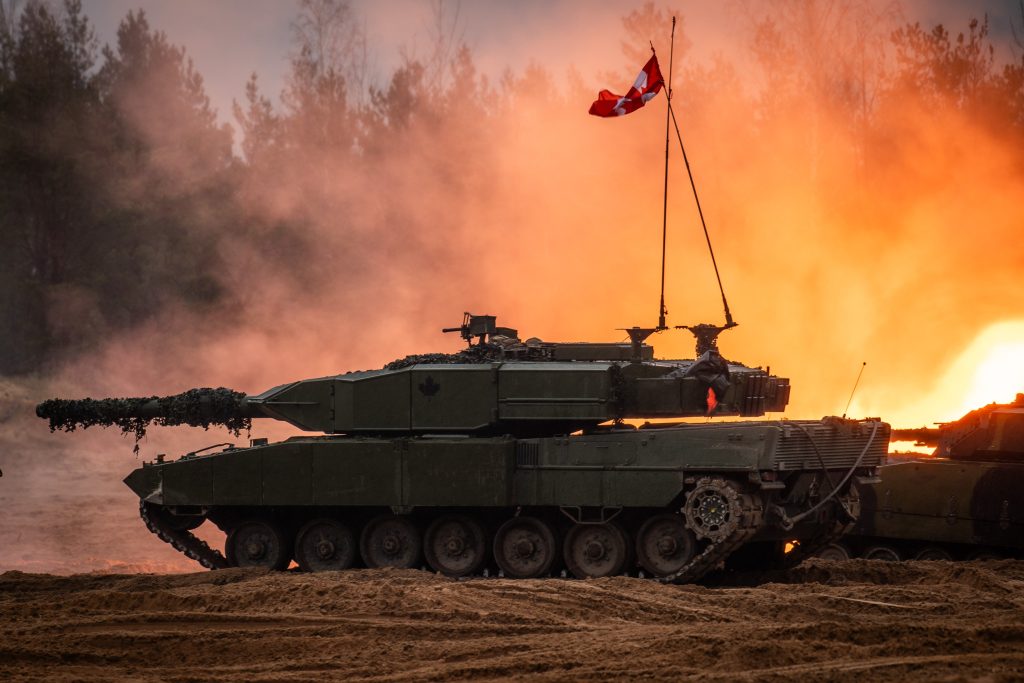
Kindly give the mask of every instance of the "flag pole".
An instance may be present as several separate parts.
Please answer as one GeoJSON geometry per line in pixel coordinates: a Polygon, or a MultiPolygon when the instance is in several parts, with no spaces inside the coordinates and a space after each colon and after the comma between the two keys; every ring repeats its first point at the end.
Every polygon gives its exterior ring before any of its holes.
{"type": "MultiPolygon", "coordinates": [[[[671,108],[672,86],[672,75],[674,59],[674,35],[676,23],[676,19],[673,15],[670,44],[670,52],[669,75],[666,98],[667,102],[665,144],[665,163],[663,201],[663,220],[660,301],[659,307],[658,330],[667,330],[666,318],[667,312],[664,293],[665,289],[666,250],[667,238],[667,203],[669,160],[670,126],[672,112],[671,108]]],[[[652,43],[652,53],[654,53],[654,48],[652,43]]]]}

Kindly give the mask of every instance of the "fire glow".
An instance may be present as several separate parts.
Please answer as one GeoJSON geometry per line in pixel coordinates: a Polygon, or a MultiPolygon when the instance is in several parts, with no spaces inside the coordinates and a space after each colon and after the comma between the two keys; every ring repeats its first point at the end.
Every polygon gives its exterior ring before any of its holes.
{"type": "Polygon", "coordinates": [[[719,403],[715,395],[713,388],[709,387],[707,391],[707,414],[711,416],[719,403]]]}
{"type": "MultiPolygon", "coordinates": [[[[899,410],[889,410],[885,415],[887,420],[896,426],[905,427],[930,426],[938,422],[955,420],[970,411],[990,403],[1010,403],[1017,393],[1024,392],[1024,319],[994,324],[982,330],[949,363],[946,370],[931,382],[922,387],[915,404],[899,410]]],[[[866,400],[859,408],[869,410],[873,409],[866,400]]]]}

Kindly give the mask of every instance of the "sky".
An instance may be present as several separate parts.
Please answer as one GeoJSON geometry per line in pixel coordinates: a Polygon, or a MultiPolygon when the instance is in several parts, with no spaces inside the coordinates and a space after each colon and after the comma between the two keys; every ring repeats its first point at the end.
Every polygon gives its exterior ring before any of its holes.
{"type": "MultiPolygon", "coordinates": [[[[152,27],[165,32],[172,43],[184,45],[204,78],[212,102],[223,122],[231,123],[231,102],[243,97],[244,85],[252,71],[257,73],[265,93],[277,96],[284,85],[290,52],[291,22],[299,7],[295,0],[82,0],[101,44],[115,44],[117,25],[129,10],[144,10],[152,27]]],[[[621,16],[644,3],[640,1],[599,2],[595,0],[471,0],[446,6],[458,11],[460,32],[476,57],[479,69],[496,80],[507,67],[519,72],[533,60],[558,73],[578,63],[607,63],[607,70],[620,67],[621,16]]],[[[382,82],[398,63],[402,53],[419,54],[428,42],[433,23],[433,4],[428,0],[353,0],[352,5],[363,18],[370,41],[376,78],[382,82]]],[[[901,4],[905,16],[926,26],[942,23],[949,27],[965,27],[971,16],[989,15],[992,41],[1008,50],[1011,37],[1009,18],[1019,16],[1018,0],[929,0],[901,4]]],[[[713,2],[681,0],[678,4],[697,58],[728,51],[746,5],[740,0],[713,2]]],[[[599,73],[582,73],[585,82],[598,84],[599,73]]],[[[746,55],[728,54],[729,59],[742,62],[746,55]]],[[[888,0],[873,0],[880,6],[893,4],[888,0]]]]}

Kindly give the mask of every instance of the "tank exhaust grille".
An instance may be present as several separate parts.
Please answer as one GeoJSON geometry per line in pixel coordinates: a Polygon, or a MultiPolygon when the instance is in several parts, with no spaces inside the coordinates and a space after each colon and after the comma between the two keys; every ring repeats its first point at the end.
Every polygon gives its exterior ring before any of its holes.
{"type": "MultiPolygon", "coordinates": [[[[828,469],[844,469],[853,465],[867,442],[870,432],[868,427],[859,434],[843,434],[832,428],[824,426],[819,423],[804,424],[820,451],[823,461],[828,469]]],[[[790,428],[785,430],[777,448],[776,459],[778,468],[786,470],[805,469],[819,469],[820,464],[813,446],[804,432],[798,429],[790,428]]],[[[888,426],[882,426],[861,463],[861,467],[873,467],[884,464],[887,450],[888,438],[888,426]]]]}

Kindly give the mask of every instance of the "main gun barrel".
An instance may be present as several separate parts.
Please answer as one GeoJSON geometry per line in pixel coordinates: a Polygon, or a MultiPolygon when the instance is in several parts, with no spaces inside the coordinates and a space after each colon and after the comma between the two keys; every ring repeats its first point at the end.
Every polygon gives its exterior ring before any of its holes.
{"type": "Polygon", "coordinates": [[[893,429],[891,433],[891,441],[911,441],[920,444],[934,447],[938,445],[940,436],[940,430],[935,428],[920,427],[922,428],[893,429]]]}
{"type": "Polygon", "coordinates": [[[150,421],[162,426],[184,425],[208,428],[213,425],[223,425],[236,434],[249,428],[251,418],[264,416],[258,405],[250,403],[245,394],[224,388],[200,388],[169,396],[67,400],[63,399],[50,399],[39,404],[36,409],[37,416],[48,420],[51,430],[71,431],[92,426],[117,426],[126,432],[134,432],[140,439],[150,421]]]}

